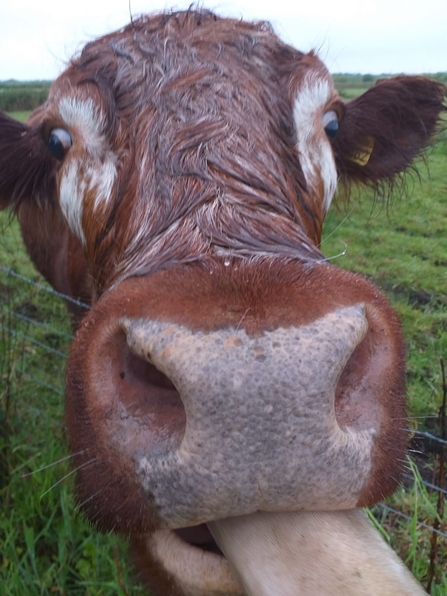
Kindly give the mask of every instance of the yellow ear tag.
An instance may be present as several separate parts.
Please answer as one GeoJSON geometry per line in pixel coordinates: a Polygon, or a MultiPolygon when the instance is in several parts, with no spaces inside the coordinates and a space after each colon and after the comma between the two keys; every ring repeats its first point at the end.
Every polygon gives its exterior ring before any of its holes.
{"type": "Polygon", "coordinates": [[[374,141],[373,137],[368,136],[364,145],[359,151],[350,158],[351,161],[361,166],[365,166],[368,162],[370,158],[374,148],[374,141]]]}

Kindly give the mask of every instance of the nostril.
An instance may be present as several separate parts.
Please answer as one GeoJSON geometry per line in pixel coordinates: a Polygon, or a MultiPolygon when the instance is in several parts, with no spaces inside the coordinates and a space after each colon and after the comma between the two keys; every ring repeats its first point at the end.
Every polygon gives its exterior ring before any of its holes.
{"type": "Polygon", "coordinates": [[[338,423],[341,428],[359,431],[366,429],[377,428],[380,422],[380,405],[377,401],[377,386],[380,375],[379,367],[382,356],[383,347],[376,340],[373,326],[369,326],[368,330],[364,338],[355,348],[344,368],[336,386],[335,399],[335,412],[338,423]]]}
{"type": "Polygon", "coordinates": [[[134,353],[125,340],[123,347],[122,366],[123,370],[119,373],[122,380],[126,379],[133,383],[149,386],[156,388],[169,390],[171,392],[176,391],[175,387],[168,377],[160,371],[152,364],[149,351],[144,352],[146,357],[144,360],[140,355],[134,353]]]}
{"type": "Polygon", "coordinates": [[[102,363],[104,374],[100,375],[102,383],[106,385],[100,388],[114,403],[121,420],[128,420],[138,426],[138,432],[144,434],[148,432],[156,436],[170,437],[180,440],[184,433],[186,417],[182,401],[178,392],[171,380],[149,360],[150,354],[146,350],[136,354],[129,345],[126,331],[119,327],[110,334],[103,347],[103,356],[102,363]]]}

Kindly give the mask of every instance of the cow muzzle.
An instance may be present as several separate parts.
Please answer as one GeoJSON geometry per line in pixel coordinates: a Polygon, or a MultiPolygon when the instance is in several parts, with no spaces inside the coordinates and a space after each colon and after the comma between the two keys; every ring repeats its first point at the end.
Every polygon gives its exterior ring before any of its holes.
{"type": "Polygon", "coordinates": [[[371,468],[372,446],[377,429],[374,424],[342,428],[336,417],[335,401],[338,382],[349,359],[366,335],[368,328],[364,305],[359,304],[334,311],[308,325],[275,329],[251,338],[244,329],[222,329],[211,332],[194,332],[185,327],[152,320],[124,318],[120,321],[130,353],[154,366],[170,380],[178,393],[185,412],[184,427],[174,443],[172,435],[158,445],[156,456],[138,450],[133,455],[136,473],[160,520],[169,527],[177,528],[260,510],[281,511],[304,509],[348,509],[356,505],[371,468]]]}

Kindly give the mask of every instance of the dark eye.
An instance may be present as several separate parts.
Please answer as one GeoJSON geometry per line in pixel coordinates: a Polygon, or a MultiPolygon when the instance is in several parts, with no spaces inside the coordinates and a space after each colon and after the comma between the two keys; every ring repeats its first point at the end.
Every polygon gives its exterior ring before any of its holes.
{"type": "Polygon", "coordinates": [[[71,136],[65,129],[59,128],[54,128],[50,133],[47,144],[50,152],[56,159],[61,160],[64,158],[66,153],[72,145],[72,140],[71,136]]]}
{"type": "Polygon", "coordinates": [[[322,118],[322,124],[327,136],[332,139],[336,137],[339,129],[339,125],[337,113],[332,110],[325,113],[322,118]]]}

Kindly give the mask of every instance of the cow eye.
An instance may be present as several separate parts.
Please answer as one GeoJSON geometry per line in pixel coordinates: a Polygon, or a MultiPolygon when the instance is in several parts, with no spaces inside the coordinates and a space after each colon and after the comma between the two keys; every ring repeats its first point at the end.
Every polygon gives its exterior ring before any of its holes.
{"type": "Polygon", "coordinates": [[[325,113],[322,118],[322,124],[327,136],[332,139],[336,137],[339,129],[339,125],[337,113],[332,110],[325,113]]]}
{"type": "Polygon", "coordinates": [[[50,133],[47,144],[50,152],[56,159],[61,160],[64,158],[66,153],[72,145],[72,140],[71,136],[65,129],[59,128],[54,128],[50,133]]]}

